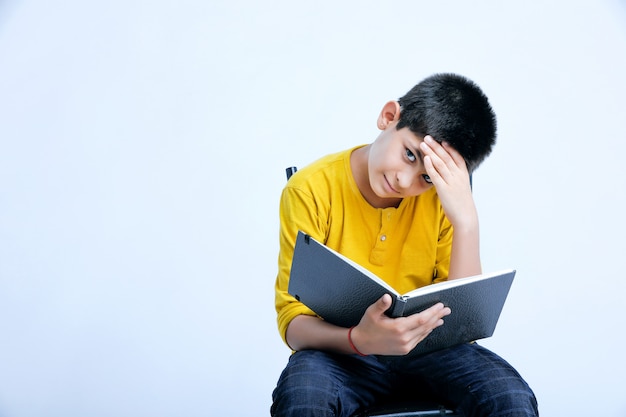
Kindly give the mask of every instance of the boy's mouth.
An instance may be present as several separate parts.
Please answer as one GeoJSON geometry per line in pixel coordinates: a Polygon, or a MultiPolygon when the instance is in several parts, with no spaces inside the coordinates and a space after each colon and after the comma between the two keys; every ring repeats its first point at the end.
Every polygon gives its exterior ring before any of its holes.
{"type": "Polygon", "coordinates": [[[384,178],[387,185],[390,190],[394,193],[399,194],[399,190],[398,192],[391,184],[388,180],[385,174],[384,177],[384,178]]]}

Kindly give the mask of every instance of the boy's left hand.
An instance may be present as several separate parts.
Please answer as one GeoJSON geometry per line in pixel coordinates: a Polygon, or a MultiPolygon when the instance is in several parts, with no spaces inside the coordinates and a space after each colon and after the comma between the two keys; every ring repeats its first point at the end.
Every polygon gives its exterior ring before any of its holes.
{"type": "Polygon", "coordinates": [[[464,158],[453,148],[445,142],[441,144],[434,140],[431,136],[427,135],[420,146],[424,156],[424,163],[427,173],[436,189],[446,215],[455,228],[478,221],[470,184],[469,173],[464,158]]]}

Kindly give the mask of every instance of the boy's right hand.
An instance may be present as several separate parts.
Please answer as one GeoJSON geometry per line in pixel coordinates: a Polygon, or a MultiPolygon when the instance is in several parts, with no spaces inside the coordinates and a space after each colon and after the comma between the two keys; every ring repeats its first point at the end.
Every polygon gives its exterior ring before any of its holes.
{"type": "Polygon", "coordinates": [[[392,304],[391,296],[386,294],[368,308],[359,323],[353,330],[351,335],[353,343],[364,354],[391,355],[406,355],[420,342],[425,338],[436,328],[444,324],[443,318],[451,313],[451,309],[439,303],[421,312],[407,317],[391,318],[385,314],[392,304]]]}

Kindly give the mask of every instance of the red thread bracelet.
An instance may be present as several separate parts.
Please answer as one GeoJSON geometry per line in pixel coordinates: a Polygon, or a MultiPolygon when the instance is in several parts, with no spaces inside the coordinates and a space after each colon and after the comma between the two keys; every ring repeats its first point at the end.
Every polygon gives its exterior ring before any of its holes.
{"type": "Polygon", "coordinates": [[[359,351],[354,344],[351,337],[352,330],[353,330],[355,326],[353,326],[349,328],[348,335],[348,340],[351,347],[354,351],[354,352],[360,356],[367,356],[359,351]]]}

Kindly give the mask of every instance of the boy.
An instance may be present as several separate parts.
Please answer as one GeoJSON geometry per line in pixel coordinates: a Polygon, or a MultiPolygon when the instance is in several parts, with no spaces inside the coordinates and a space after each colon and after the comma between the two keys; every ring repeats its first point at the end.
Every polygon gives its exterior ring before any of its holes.
{"type": "Polygon", "coordinates": [[[538,416],[536,399],[527,384],[511,366],[498,356],[477,344],[466,344],[416,357],[406,355],[436,327],[443,325],[450,309],[439,304],[413,316],[391,319],[383,313],[391,306],[391,297],[386,295],[369,307],[356,327],[348,329],[328,324],[287,293],[291,261],[297,232],[301,230],[367,268],[388,282],[401,293],[436,282],[481,274],[478,218],[470,187],[470,174],[491,151],[496,135],[496,119],[487,98],[476,84],[456,74],[436,74],[419,83],[400,99],[385,104],[378,118],[379,135],[373,143],[327,156],[300,170],[290,179],[281,196],[279,270],[275,288],[279,330],[284,341],[294,351],[273,392],[272,416],[350,416],[359,410],[400,394],[435,399],[467,416],[538,416]]]}

